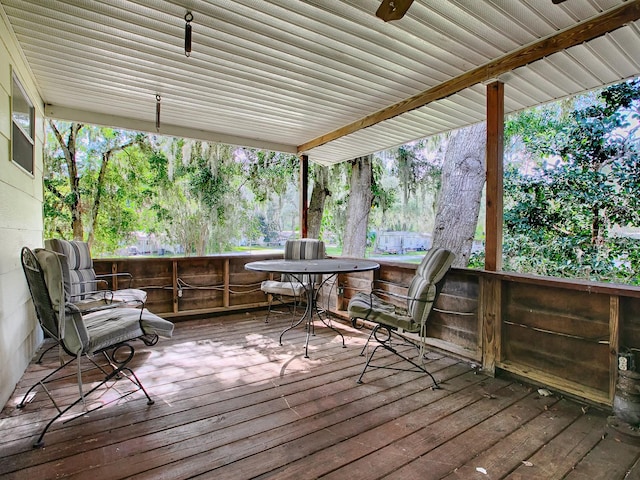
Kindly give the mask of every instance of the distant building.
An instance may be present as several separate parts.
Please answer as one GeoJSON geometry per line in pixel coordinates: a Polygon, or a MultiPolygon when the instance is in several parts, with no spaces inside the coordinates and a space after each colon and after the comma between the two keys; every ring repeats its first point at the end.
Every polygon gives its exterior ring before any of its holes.
{"type": "Polygon", "coordinates": [[[385,231],[377,234],[374,250],[377,253],[402,254],[408,251],[424,251],[429,249],[431,245],[431,234],[402,231],[385,231]]]}
{"type": "Polygon", "coordinates": [[[179,253],[183,253],[183,248],[178,245],[169,245],[165,235],[145,234],[147,233],[139,231],[132,234],[134,241],[135,242],[121,249],[117,253],[123,256],[146,255],[161,255],[179,253]]]}

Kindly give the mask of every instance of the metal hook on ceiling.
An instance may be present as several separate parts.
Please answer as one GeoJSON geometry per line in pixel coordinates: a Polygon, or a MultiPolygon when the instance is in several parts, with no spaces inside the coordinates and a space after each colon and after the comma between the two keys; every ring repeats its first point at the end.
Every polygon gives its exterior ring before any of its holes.
{"type": "Polygon", "coordinates": [[[161,96],[158,94],[156,94],[156,131],[159,132],[160,126],[160,116],[161,100],[161,96]]]}
{"type": "Polygon", "coordinates": [[[192,28],[191,23],[193,20],[193,15],[191,12],[187,12],[184,18],[186,22],[185,27],[185,56],[190,57],[192,46],[192,28]]]}

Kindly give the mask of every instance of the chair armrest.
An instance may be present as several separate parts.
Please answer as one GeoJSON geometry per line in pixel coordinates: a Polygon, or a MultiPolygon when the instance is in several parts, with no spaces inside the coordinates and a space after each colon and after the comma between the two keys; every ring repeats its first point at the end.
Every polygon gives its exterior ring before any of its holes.
{"type": "Polygon", "coordinates": [[[65,305],[65,312],[68,313],[81,313],[81,311],[78,307],[77,305],[72,302],[66,302],[65,305]]]}
{"type": "Polygon", "coordinates": [[[415,298],[409,297],[409,296],[396,293],[385,290],[378,289],[374,289],[371,293],[373,295],[395,298],[408,301],[413,299],[415,298]]]}
{"type": "MultiPolygon", "coordinates": [[[[398,299],[403,301],[403,305],[399,305],[396,303],[389,302],[385,302],[393,305],[396,313],[402,315],[408,315],[410,314],[406,307],[407,303],[412,301],[424,304],[432,303],[430,300],[418,297],[412,297],[384,290],[376,289],[372,291],[372,295],[376,295],[378,298],[382,296],[386,296],[390,299],[393,298],[398,299]]],[[[380,299],[381,301],[385,301],[384,299],[380,299]]]]}
{"type": "MultiPolygon", "coordinates": [[[[69,295],[70,299],[70,303],[75,304],[79,302],[79,300],[74,300],[74,298],[81,297],[93,297],[98,294],[103,295],[102,299],[109,302],[113,302],[113,291],[107,289],[103,290],[97,290],[87,291],[72,295],[69,295]]],[[[83,283],[89,283],[88,281],[83,283]]]]}
{"type": "MultiPolygon", "coordinates": [[[[97,277],[91,280],[77,281],[72,283],[74,284],[81,285],[96,284],[100,284],[104,283],[104,284],[107,288],[104,289],[107,290],[108,288],[108,282],[105,280],[97,277]]],[[[81,294],[77,294],[80,295],[85,295],[85,293],[81,294]]],[[[90,293],[92,292],[87,292],[90,293]]]]}
{"type": "Polygon", "coordinates": [[[99,280],[104,282],[108,284],[107,278],[112,277],[127,277],[128,281],[128,284],[126,288],[130,288],[133,278],[132,274],[131,274],[127,272],[121,272],[119,273],[102,274],[96,275],[96,280],[100,279],[99,280]]]}
{"type": "Polygon", "coordinates": [[[404,299],[408,299],[408,297],[404,295],[380,289],[373,289],[370,293],[380,296],[385,296],[399,298],[404,299]]]}
{"type": "MultiPolygon", "coordinates": [[[[73,300],[67,304],[73,305],[75,309],[83,314],[91,313],[92,312],[117,308],[135,308],[144,309],[144,302],[136,299],[132,299],[124,301],[111,298],[106,298],[93,297],[75,302],[73,300]]],[[[108,293],[104,291],[100,291],[91,293],[96,294],[108,293]]],[[[107,292],[112,295],[112,292],[107,292]]]]}

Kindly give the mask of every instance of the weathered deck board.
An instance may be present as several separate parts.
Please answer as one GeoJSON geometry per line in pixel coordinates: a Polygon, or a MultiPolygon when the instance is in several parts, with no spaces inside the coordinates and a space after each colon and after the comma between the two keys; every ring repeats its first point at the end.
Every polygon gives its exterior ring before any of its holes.
{"type": "MultiPolygon", "coordinates": [[[[157,403],[150,407],[139,393],[68,423],[54,425],[45,437],[46,448],[35,451],[30,445],[54,410],[41,394],[21,412],[13,406],[33,382],[56,364],[57,350],[47,353],[43,366],[31,365],[0,417],[0,477],[9,479],[86,478],[93,480],[122,478],[173,479],[197,477],[223,479],[261,478],[294,479],[325,478],[372,479],[575,478],[606,479],[639,478],[640,448],[620,442],[604,433],[607,413],[557,397],[540,397],[534,389],[504,377],[494,379],[475,374],[466,363],[431,353],[428,366],[443,388],[433,391],[428,376],[382,369],[368,371],[361,386],[355,383],[364,361],[358,354],[368,334],[340,324],[349,348],[343,349],[335,333],[319,326],[310,344],[310,359],[303,359],[304,332],[300,327],[286,334],[281,347],[277,340],[287,321],[283,316],[265,325],[263,312],[176,323],[175,336],[152,347],[138,346],[134,368],[157,403]]],[[[56,398],[70,399],[78,391],[73,377],[54,386],[56,398]]],[[[378,362],[396,364],[397,358],[384,353],[378,362]]]]}
{"type": "Polygon", "coordinates": [[[437,478],[444,476],[482,452],[489,446],[498,442],[508,433],[514,431],[526,422],[536,417],[546,408],[552,405],[556,400],[549,397],[541,398],[535,394],[528,393],[526,389],[520,386],[510,385],[505,389],[497,391],[490,399],[495,401],[482,400],[473,407],[486,407],[485,412],[479,411],[475,419],[485,418],[481,422],[466,430],[463,429],[471,422],[464,410],[455,423],[458,428],[454,430],[443,424],[439,429],[442,439],[451,438],[447,441],[432,443],[435,447],[391,474],[388,478],[407,478],[411,476],[419,476],[420,472],[429,471],[429,474],[437,478]],[[479,415],[489,415],[483,418],[479,415]],[[513,394],[508,389],[513,389],[513,394]],[[510,395],[504,395],[505,391],[510,395]]]}
{"type": "Polygon", "coordinates": [[[364,431],[322,450],[279,469],[277,478],[300,478],[308,473],[312,478],[335,470],[373,453],[410,434],[458,410],[463,409],[472,402],[486,395],[492,390],[503,386],[503,382],[491,382],[490,386],[485,384],[485,378],[468,372],[448,380],[442,385],[442,389],[434,392],[438,395],[430,395],[431,403],[427,403],[414,410],[396,418],[392,424],[386,423],[373,428],[369,425],[360,426],[364,431]]]}

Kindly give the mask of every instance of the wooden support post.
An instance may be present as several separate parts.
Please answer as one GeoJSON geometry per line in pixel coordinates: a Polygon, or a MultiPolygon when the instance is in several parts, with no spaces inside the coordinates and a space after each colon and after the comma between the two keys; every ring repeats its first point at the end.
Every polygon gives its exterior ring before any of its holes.
{"type": "Polygon", "coordinates": [[[609,340],[610,366],[609,400],[612,402],[614,397],[618,374],[618,363],[620,327],[620,297],[616,295],[612,295],[610,298],[610,307],[609,330],[610,337],[609,340]]]}
{"type": "Polygon", "coordinates": [[[223,272],[224,280],[223,307],[230,307],[230,260],[225,258],[224,265],[224,274],[223,272]]]}
{"type": "Polygon", "coordinates": [[[480,289],[480,295],[481,301],[479,314],[481,315],[483,328],[482,333],[482,348],[483,352],[482,361],[482,368],[485,373],[493,376],[495,373],[496,365],[501,359],[502,331],[501,325],[502,283],[500,279],[489,277],[481,278],[480,289]]]}
{"type": "Polygon", "coordinates": [[[300,234],[301,238],[307,238],[308,232],[308,197],[309,175],[309,163],[307,154],[300,157],[300,234]]]}
{"type": "Polygon", "coordinates": [[[113,262],[111,267],[112,277],[112,290],[114,291],[119,289],[118,286],[118,277],[117,275],[118,271],[117,267],[117,263],[113,262]]]}
{"type": "Polygon", "coordinates": [[[178,279],[178,267],[177,260],[173,260],[172,265],[172,275],[173,297],[173,312],[174,314],[178,313],[179,309],[179,291],[177,279],[178,279]]]}
{"type": "MultiPolygon", "coordinates": [[[[487,85],[487,129],[486,162],[486,230],[485,253],[485,269],[491,271],[500,271],[502,266],[503,191],[503,154],[504,132],[504,84],[498,80],[487,85]]],[[[481,287],[481,306],[483,370],[490,375],[495,375],[496,364],[501,360],[501,335],[502,329],[501,306],[501,291],[502,285],[500,279],[487,277],[482,280],[481,287]]]]}
{"type": "Polygon", "coordinates": [[[487,85],[487,108],[486,183],[486,231],[485,254],[485,269],[491,271],[500,271],[502,266],[502,238],[503,216],[503,152],[504,130],[504,86],[502,82],[497,81],[487,85]]]}

